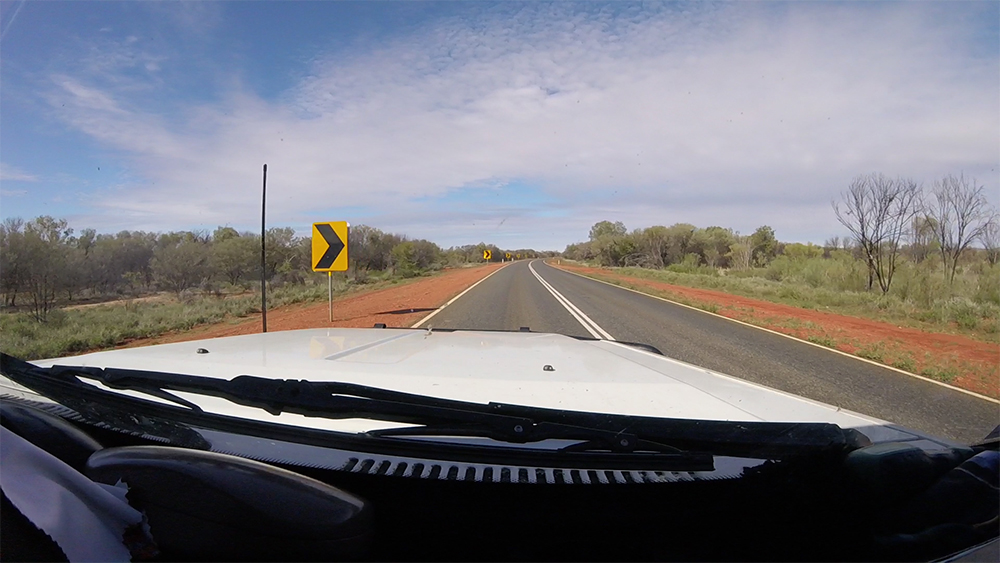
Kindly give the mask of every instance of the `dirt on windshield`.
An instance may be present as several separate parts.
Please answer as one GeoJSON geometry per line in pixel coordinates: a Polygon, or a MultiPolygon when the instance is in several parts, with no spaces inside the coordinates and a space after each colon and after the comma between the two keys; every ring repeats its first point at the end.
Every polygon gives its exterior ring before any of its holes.
{"type": "Polygon", "coordinates": [[[974,340],[960,335],[927,332],[913,328],[899,327],[889,323],[779,304],[710,290],[679,286],[657,281],[623,275],[608,269],[581,266],[550,261],[550,265],[669,299],[811,342],[832,348],[994,398],[1000,398],[1000,348],[996,344],[974,340]]]}
{"type": "MultiPolygon", "coordinates": [[[[337,327],[358,328],[370,328],[379,322],[389,327],[409,327],[466,289],[502,266],[501,263],[465,268],[450,269],[431,277],[409,280],[393,287],[335,298],[333,308],[333,322],[329,322],[329,302],[291,305],[268,310],[267,315],[268,331],[337,327]]],[[[261,314],[254,314],[231,321],[209,325],[182,332],[169,333],[155,337],[130,341],[118,348],[132,347],[256,333],[261,331],[261,314]]]]}

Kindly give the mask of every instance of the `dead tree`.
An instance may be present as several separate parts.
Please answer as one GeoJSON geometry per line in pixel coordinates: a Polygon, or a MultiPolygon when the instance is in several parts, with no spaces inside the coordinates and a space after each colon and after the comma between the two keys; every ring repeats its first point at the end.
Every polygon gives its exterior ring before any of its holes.
{"type": "Polygon", "coordinates": [[[980,242],[982,243],[986,253],[986,259],[991,266],[1000,262],[1000,215],[995,212],[988,221],[979,238],[980,242]]]}
{"type": "Polygon", "coordinates": [[[954,281],[958,263],[962,255],[974,241],[981,238],[991,219],[991,210],[984,194],[984,186],[976,184],[975,179],[969,181],[962,175],[957,176],[949,175],[936,182],[928,209],[928,216],[934,220],[935,233],[943,261],[946,275],[950,284],[954,281]]]}
{"type": "Polygon", "coordinates": [[[913,180],[901,178],[892,179],[878,172],[854,178],[846,191],[842,193],[842,203],[831,202],[838,220],[849,230],[857,242],[868,267],[868,290],[872,289],[876,281],[884,295],[889,291],[900,251],[900,242],[913,218],[921,210],[920,189],[913,180]]]}

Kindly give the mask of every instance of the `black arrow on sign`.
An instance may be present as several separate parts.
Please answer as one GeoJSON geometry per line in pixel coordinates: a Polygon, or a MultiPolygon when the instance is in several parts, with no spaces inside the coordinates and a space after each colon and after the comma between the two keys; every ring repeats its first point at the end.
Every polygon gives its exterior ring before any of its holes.
{"type": "Polygon", "coordinates": [[[320,224],[315,227],[329,246],[326,251],[316,264],[315,269],[329,269],[345,247],[344,243],[329,224],[320,224]]]}

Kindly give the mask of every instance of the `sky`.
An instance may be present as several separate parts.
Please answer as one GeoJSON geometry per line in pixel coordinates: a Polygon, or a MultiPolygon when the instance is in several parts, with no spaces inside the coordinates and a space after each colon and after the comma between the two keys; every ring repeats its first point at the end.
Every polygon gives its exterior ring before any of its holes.
{"type": "Polygon", "coordinates": [[[738,3],[289,2],[2,2],[0,9],[0,217],[63,217],[79,230],[211,230],[220,225],[259,231],[263,163],[268,165],[267,223],[309,235],[311,222],[345,220],[450,246],[486,242],[509,248],[561,249],[586,238],[591,225],[600,220],[622,221],[629,229],[685,222],[701,227],[720,225],[746,234],[766,223],[782,241],[815,242],[846,233],[830,207],[855,176],[875,172],[912,178],[929,188],[944,175],[963,173],[985,187],[992,205],[1000,205],[1000,2],[738,3]]]}

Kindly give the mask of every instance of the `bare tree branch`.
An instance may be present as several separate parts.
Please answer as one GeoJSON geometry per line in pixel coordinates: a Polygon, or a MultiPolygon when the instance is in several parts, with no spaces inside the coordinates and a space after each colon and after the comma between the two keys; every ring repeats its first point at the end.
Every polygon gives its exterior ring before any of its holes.
{"type": "Polygon", "coordinates": [[[832,202],[838,221],[848,229],[858,243],[868,267],[868,290],[877,281],[882,292],[887,293],[892,281],[900,248],[900,242],[912,220],[922,208],[920,187],[912,180],[901,178],[892,179],[880,173],[874,173],[854,178],[846,191],[842,193],[843,210],[838,202],[832,202]]]}
{"type": "Polygon", "coordinates": [[[990,220],[991,212],[984,194],[984,186],[976,184],[975,179],[968,180],[962,175],[957,176],[949,175],[935,183],[932,200],[928,209],[928,216],[936,221],[935,232],[949,283],[954,281],[957,265],[962,255],[974,240],[980,239],[990,220]]]}

